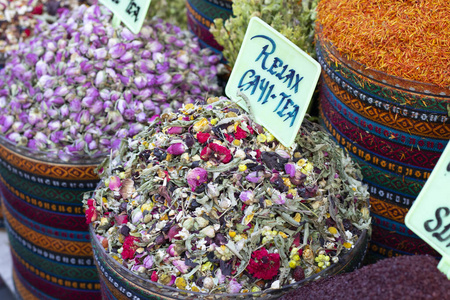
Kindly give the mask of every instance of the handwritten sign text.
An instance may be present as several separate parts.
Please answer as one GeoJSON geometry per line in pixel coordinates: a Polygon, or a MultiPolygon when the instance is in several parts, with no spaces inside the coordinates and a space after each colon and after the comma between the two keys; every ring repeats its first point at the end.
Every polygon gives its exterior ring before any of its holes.
{"type": "Polygon", "coordinates": [[[102,4],[106,6],[131,30],[135,34],[139,33],[145,19],[151,0],[99,0],[102,4]]]}
{"type": "Polygon", "coordinates": [[[257,122],[265,127],[282,143],[286,146],[292,145],[302,121],[320,75],[320,65],[313,59],[287,39],[271,27],[255,16],[250,22],[242,46],[226,87],[226,94],[247,111],[251,110],[257,122]],[[245,95],[249,102],[245,102],[238,94],[239,92],[245,95]]]}

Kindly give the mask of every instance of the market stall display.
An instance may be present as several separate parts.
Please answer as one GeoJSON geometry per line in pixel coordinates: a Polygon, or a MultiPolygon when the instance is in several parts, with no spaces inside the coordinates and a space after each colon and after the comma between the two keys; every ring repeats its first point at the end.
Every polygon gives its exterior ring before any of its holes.
{"type": "Polygon", "coordinates": [[[93,194],[85,196],[86,219],[92,223],[92,241],[97,265],[101,276],[102,294],[105,299],[121,299],[131,295],[139,298],[160,297],[170,299],[211,297],[233,299],[255,297],[273,298],[310,280],[354,269],[362,262],[370,229],[367,189],[361,184],[359,169],[320,126],[305,120],[292,147],[285,148],[267,131],[228,98],[208,98],[206,105],[186,104],[177,112],[164,114],[134,137],[122,140],[119,152],[103,161],[98,170],[102,180],[93,194]]]}
{"type": "Polygon", "coordinates": [[[438,253],[407,228],[404,223],[405,216],[439,158],[450,137],[449,101],[450,97],[448,72],[450,61],[447,56],[449,36],[447,29],[449,4],[443,1],[430,1],[426,3],[397,2],[386,4],[382,1],[364,1],[345,1],[332,0],[319,3],[317,25],[317,55],[323,69],[323,84],[321,90],[321,115],[324,125],[337,141],[351,153],[353,159],[361,165],[365,183],[369,186],[371,209],[373,220],[373,234],[370,247],[375,258],[407,254],[428,254],[438,257],[438,253]],[[431,7],[434,11],[431,19],[427,13],[431,7]]]}
{"type": "Polygon", "coordinates": [[[203,95],[215,95],[221,93],[215,77],[220,70],[219,58],[206,48],[202,50],[190,33],[159,19],[149,20],[143,27],[139,35],[135,35],[125,28],[114,29],[111,25],[111,13],[105,8],[94,5],[89,7],[83,5],[72,11],[64,11],[58,20],[51,24],[43,22],[36,26],[34,36],[18,48],[6,62],[5,68],[0,71],[0,129],[1,187],[4,198],[3,205],[13,256],[15,282],[21,297],[80,299],[96,299],[100,296],[98,276],[93,261],[88,229],[81,203],[83,193],[94,189],[99,177],[94,171],[99,162],[118,146],[122,138],[135,136],[154,118],[176,109],[187,103],[205,100],[203,95]]]}

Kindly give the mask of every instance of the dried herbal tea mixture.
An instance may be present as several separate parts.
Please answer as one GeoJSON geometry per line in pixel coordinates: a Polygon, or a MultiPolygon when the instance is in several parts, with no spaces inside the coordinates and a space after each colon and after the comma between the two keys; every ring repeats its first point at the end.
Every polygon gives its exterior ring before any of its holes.
{"type": "Polygon", "coordinates": [[[294,0],[255,0],[251,1],[245,0],[233,0],[233,16],[226,20],[219,18],[215,19],[210,31],[218,43],[224,47],[223,54],[229,66],[233,67],[237,58],[243,39],[251,17],[256,16],[260,18],[282,34],[300,48],[314,58],[316,55],[314,47],[314,25],[316,17],[316,9],[318,0],[304,0],[300,1],[294,0]]]}
{"type": "Polygon", "coordinates": [[[254,292],[270,288],[276,288],[299,281],[338,262],[341,256],[351,250],[363,230],[369,229],[370,220],[367,202],[369,194],[360,181],[361,175],[358,168],[318,125],[305,120],[294,145],[286,149],[268,132],[227,98],[208,98],[206,105],[185,104],[177,113],[166,113],[132,138],[124,139],[118,151],[99,166],[101,185],[84,199],[87,221],[92,224],[98,238],[107,252],[122,265],[144,278],[181,289],[211,293],[223,293],[254,292]]]}
{"type": "Polygon", "coordinates": [[[36,27],[36,35],[23,44],[9,57],[4,69],[0,70],[0,134],[16,145],[58,156],[63,162],[78,157],[100,155],[119,145],[121,138],[133,136],[141,131],[153,116],[179,108],[185,103],[204,100],[204,95],[218,95],[223,90],[218,86],[217,76],[221,69],[220,58],[207,49],[202,49],[190,33],[159,19],[146,20],[139,34],[135,35],[125,27],[113,28],[111,24],[111,13],[105,6],[87,6],[83,5],[74,10],[63,12],[57,22],[50,24],[41,21],[36,27]]]}

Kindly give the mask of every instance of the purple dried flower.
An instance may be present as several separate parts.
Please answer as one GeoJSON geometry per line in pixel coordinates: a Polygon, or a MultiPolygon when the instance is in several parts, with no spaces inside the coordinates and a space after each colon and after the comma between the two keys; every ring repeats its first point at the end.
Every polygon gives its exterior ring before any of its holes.
{"type": "Polygon", "coordinates": [[[294,164],[290,163],[289,163],[285,165],[285,170],[286,174],[287,174],[292,178],[294,177],[296,173],[296,169],[294,164]]]}
{"type": "Polygon", "coordinates": [[[248,190],[246,191],[242,191],[239,196],[240,200],[244,202],[252,201],[254,197],[254,195],[252,191],[248,190]]]}
{"type": "Polygon", "coordinates": [[[277,194],[273,194],[272,199],[273,203],[281,205],[285,204],[286,200],[286,199],[285,195],[281,194],[275,195],[277,194]]]}
{"type": "Polygon", "coordinates": [[[96,76],[95,81],[95,85],[98,87],[104,82],[105,78],[105,72],[103,71],[99,71],[96,76]]]}
{"type": "Polygon", "coordinates": [[[175,244],[170,244],[167,250],[166,251],[169,255],[173,257],[174,255],[175,257],[175,248],[174,250],[175,244]]]}
{"type": "Polygon", "coordinates": [[[143,212],[142,214],[141,210],[137,210],[132,214],[132,218],[131,222],[136,225],[143,216],[143,212]]]}
{"type": "Polygon", "coordinates": [[[147,114],[145,112],[141,112],[137,114],[136,117],[136,121],[140,123],[143,123],[147,121],[147,114]]]}
{"type": "Polygon", "coordinates": [[[153,256],[149,255],[145,257],[143,261],[143,264],[145,268],[149,269],[153,266],[154,260],[153,261],[153,256]]]}
{"type": "Polygon", "coordinates": [[[99,48],[94,50],[94,58],[97,60],[101,60],[105,59],[108,53],[106,49],[104,48],[99,48]]]}
{"type": "Polygon", "coordinates": [[[147,46],[150,51],[154,53],[158,53],[164,48],[162,44],[159,41],[155,40],[148,43],[147,46]]]}
{"type": "Polygon", "coordinates": [[[103,102],[98,100],[93,103],[89,109],[89,113],[93,115],[99,114],[103,109],[103,102]]]}
{"type": "Polygon", "coordinates": [[[171,145],[167,148],[167,152],[170,154],[175,155],[180,155],[184,153],[185,152],[185,148],[184,144],[180,143],[176,143],[171,145]]]}
{"type": "Polygon", "coordinates": [[[242,285],[238,283],[236,279],[232,278],[229,283],[227,291],[230,293],[239,293],[242,287],[242,285]]]}
{"type": "Polygon", "coordinates": [[[58,120],[53,120],[55,121],[50,121],[48,124],[48,128],[52,131],[56,131],[60,129],[61,127],[61,122],[58,120]]]}
{"type": "Polygon", "coordinates": [[[144,126],[142,124],[136,123],[135,124],[131,124],[129,129],[128,134],[129,136],[133,136],[137,134],[143,130],[144,126]]]}
{"type": "Polygon", "coordinates": [[[200,185],[208,181],[208,173],[205,169],[198,167],[195,168],[190,170],[189,170],[186,176],[186,177],[188,184],[192,190],[193,191],[200,185]]]}
{"type": "Polygon", "coordinates": [[[147,79],[146,78],[141,76],[137,76],[136,78],[135,76],[134,82],[136,86],[138,89],[142,89],[146,87],[147,83],[147,79]]]}
{"type": "Polygon", "coordinates": [[[54,92],[54,95],[57,96],[64,96],[68,94],[69,93],[69,89],[65,86],[60,86],[62,87],[57,87],[54,92]]]}
{"type": "Polygon", "coordinates": [[[167,129],[167,133],[170,134],[181,134],[183,131],[183,127],[171,127],[167,129]]]}
{"type": "Polygon", "coordinates": [[[124,63],[128,63],[132,61],[133,60],[133,56],[132,52],[127,52],[121,56],[119,60],[120,60],[120,62],[124,63]]]}
{"type": "Polygon", "coordinates": [[[180,260],[175,260],[171,262],[181,273],[185,274],[189,270],[189,266],[186,265],[184,261],[180,260]]]}
{"type": "Polygon", "coordinates": [[[124,40],[129,41],[134,40],[136,37],[136,35],[131,32],[131,31],[126,28],[124,28],[121,33],[121,36],[124,40]]]}
{"type": "Polygon", "coordinates": [[[256,171],[254,172],[252,172],[247,175],[246,178],[249,182],[256,183],[258,183],[262,181],[263,180],[263,176],[258,176],[258,172],[256,171]]]}
{"type": "Polygon", "coordinates": [[[8,116],[2,117],[0,120],[0,129],[2,133],[6,133],[12,125],[14,122],[14,117],[10,115],[8,116]]]}
{"type": "Polygon", "coordinates": [[[110,48],[109,53],[110,54],[112,58],[118,58],[125,54],[126,50],[126,45],[123,43],[118,43],[116,44],[110,48]]]}

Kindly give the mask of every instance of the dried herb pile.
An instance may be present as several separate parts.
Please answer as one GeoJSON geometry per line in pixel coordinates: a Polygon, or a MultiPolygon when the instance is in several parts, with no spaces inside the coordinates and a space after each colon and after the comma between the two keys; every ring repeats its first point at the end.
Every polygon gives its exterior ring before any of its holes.
{"type": "Polygon", "coordinates": [[[237,58],[245,33],[247,27],[251,17],[257,16],[270,25],[311,56],[315,58],[314,41],[314,24],[316,16],[316,7],[319,0],[304,0],[300,1],[294,0],[274,0],[270,1],[258,0],[251,1],[243,0],[233,0],[233,16],[225,21],[219,18],[214,20],[214,25],[211,26],[210,31],[218,43],[224,47],[223,54],[229,66],[233,67],[237,58]]]}
{"type": "Polygon", "coordinates": [[[293,147],[285,148],[268,132],[227,98],[208,98],[206,105],[185,104],[177,113],[166,113],[132,138],[124,139],[118,152],[103,162],[98,168],[102,183],[93,194],[85,195],[86,221],[92,223],[98,238],[108,253],[122,265],[144,278],[184,290],[209,293],[232,293],[255,292],[270,288],[276,288],[299,281],[338,262],[340,257],[351,250],[364,229],[369,229],[370,219],[367,203],[369,194],[362,184],[360,170],[318,125],[305,120],[293,147]]]}
{"type": "Polygon", "coordinates": [[[435,84],[442,87],[450,87],[450,2],[445,0],[414,1],[358,0],[343,1],[339,0],[320,1],[317,10],[317,24],[321,26],[324,39],[330,42],[344,55],[372,69],[379,70],[391,75],[422,82],[435,84]]]}

